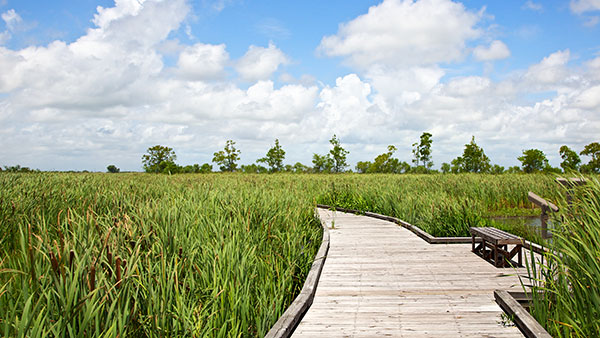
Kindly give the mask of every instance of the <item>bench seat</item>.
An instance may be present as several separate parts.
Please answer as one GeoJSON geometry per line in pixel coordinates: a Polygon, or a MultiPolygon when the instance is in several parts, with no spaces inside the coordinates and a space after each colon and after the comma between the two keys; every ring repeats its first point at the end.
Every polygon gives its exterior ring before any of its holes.
{"type": "Polygon", "coordinates": [[[497,267],[506,267],[512,265],[522,267],[522,254],[523,238],[492,227],[471,227],[470,231],[472,238],[472,251],[497,267]],[[481,242],[476,245],[476,238],[481,238],[481,242]],[[515,245],[509,252],[508,245],[515,245]],[[511,260],[517,255],[517,263],[511,260]]]}

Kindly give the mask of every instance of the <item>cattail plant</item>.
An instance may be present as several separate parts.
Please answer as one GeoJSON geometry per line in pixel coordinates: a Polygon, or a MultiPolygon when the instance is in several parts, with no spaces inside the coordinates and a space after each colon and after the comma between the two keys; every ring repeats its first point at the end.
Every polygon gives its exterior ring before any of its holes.
{"type": "Polygon", "coordinates": [[[560,213],[555,215],[554,222],[557,226],[553,233],[553,237],[549,247],[550,251],[544,257],[543,262],[532,260],[528,267],[529,277],[523,284],[531,287],[532,302],[530,312],[547,330],[553,337],[600,337],[600,245],[600,183],[597,177],[588,178],[587,184],[577,189],[569,206],[565,198],[559,199],[560,213]]]}

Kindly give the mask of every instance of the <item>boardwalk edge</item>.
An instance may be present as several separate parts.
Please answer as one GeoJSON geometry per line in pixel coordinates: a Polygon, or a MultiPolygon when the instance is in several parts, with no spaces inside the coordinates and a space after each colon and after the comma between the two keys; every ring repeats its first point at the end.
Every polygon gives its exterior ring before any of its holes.
{"type": "Polygon", "coordinates": [[[324,221],[320,220],[323,228],[323,235],[321,244],[306,279],[300,294],[296,297],[292,303],[265,336],[265,338],[285,338],[290,337],[296,327],[312,303],[314,298],[317,286],[321,273],[329,248],[329,231],[324,221]]]}
{"type": "Polygon", "coordinates": [[[509,316],[524,335],[529,338],[551,338],[551,335],[533,318],[510,293],[510,292],[502,290],[495,290],[494,295],[495,299],[498,304],[509,316]]]}

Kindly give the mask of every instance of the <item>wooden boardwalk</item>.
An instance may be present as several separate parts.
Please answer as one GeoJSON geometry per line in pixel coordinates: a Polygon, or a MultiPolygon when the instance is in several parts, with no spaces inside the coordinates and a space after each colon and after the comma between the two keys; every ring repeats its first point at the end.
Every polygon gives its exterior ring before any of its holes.
{"type": "Polygon", "coordinates": [[[471,252],[471,244],[442,244],[430,245],[408,230],[393,223],[368,217],[319,209],[319,214],[330,230],[330,247],[312,305],[294,332],[293,337],[379,337],[383,336],[402,337],[523,337],[517,327],[503,325],[502,311],[494,300],[493,291],[497,289],[522,291],[516,272],[525,274],[525,269],[497,268],[471,252]]]}

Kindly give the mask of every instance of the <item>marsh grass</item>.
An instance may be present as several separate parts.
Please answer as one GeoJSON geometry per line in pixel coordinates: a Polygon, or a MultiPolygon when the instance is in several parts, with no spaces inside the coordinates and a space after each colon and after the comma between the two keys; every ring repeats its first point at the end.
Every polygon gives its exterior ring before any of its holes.
{"type": "Polygon", "coordinates": [[[27,174],[0,174],[0,230],[3,234],[0,251],[0,335],[7,337],[88,336],[98,337],[231,336],[262,336],[268,331],[299,291],[311,264],[320,241],[321,229],[313,211],[313,201],[305,190],[314,188],[309,182],[295,181],[283,176],[198,175],[162,176],[136,174],[118,175],[88,174],[27,174]]]}
{"type": "Polygon", "coordinates": [[[554,337],[600,337],[600,184],[597,177],[588,179],[587,185],[578,189],[574,196],[572,205],[567,205],[563,197],[559,206],[562,212],[553,220],[561,225],[555,229],[550,247],[551,251],[541,261],[533,259],[528,263],[529,279],[523,281],[524,286],[531,286],[532,302],[531,313],[547,330],[554,337]]]}

